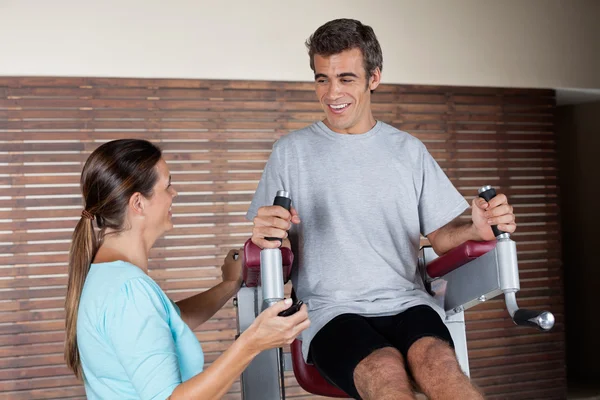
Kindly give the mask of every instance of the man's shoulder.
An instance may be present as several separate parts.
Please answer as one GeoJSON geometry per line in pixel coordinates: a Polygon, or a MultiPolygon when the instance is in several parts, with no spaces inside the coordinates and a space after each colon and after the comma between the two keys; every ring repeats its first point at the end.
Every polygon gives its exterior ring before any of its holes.
{"type": "Polygon", "coordinates": [[[385,134],[384,136],[391,139],[396,141],[401,142],[403,148],[407,150],[421,150],[426,148],[423,142],[415,136],[405,131],[399,129],[391,125],[381,121],[382,126],[382,130],[385,134]]]}
{"type": "Polygon", "coordinates": [[[280,138],[277,142],[285,145],[296,142],[306,140],[310,140],[319,132],[318,121],[302,128],[291,131],[280,138]]]}
{"type": "Polygon", "coordinates": [[[308,146],[312,146],[319,135],[318,123],[314,123],[303,128],[292,131],[282,136],[274,143],[273,152],[277,154],[285,154],[290,155],[297,151],[300,148],[304,148],[308,146]]]}

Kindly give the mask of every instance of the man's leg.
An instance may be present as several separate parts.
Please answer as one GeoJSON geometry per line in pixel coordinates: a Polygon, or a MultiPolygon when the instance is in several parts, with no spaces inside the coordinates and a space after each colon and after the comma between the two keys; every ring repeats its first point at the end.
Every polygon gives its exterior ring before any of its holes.
{"type": "Polygon", "coordinates": [[[310,346],[310,358],[323,377],[344,391],[350,396],[358,399],[371,400],[403,400],[414,399],[409,381],[406,374],[404,358],[392,345],[369,324],[365,318],[354,314],[344,314],[335,318],[323,327],[314,337],[310,346]]]}
{"type": "Polygon", "coordinates": [[[430,400],[454,399],[479,400],[484,398],[481,392],[471,383],[469,378],[462,372],[454,351],[447,343],[435,337],[424,337],[419,339],[411,345],[408,351],[408,363],[413,376],[418,385],[430,400]]]}
{"type": "Polygon", "coordinates": [[[462,371],[455,354],[453,341],[450,333],[439,314],[429,306],[421,305],[410,308],[394,317],[393,321],[383,318],[377,320],[378,331],[383,333],[400,351],[407,361],[409,370],[420,389],[432,400],[446,399],[477,400],[483,399],[482,395],[471,383],[469,379],[462,371]]]}
{"type": "Polygon", "coordinates": [[[354,381],[356,389],[362,398],[366,400],[374,399],[381,400],[394,400],[415,399],[415,397],[404,366],[404,359],[397,349],[390,347],[386,347],[375,351],[366,358],[362,360],[354,370],[354,381]]]}

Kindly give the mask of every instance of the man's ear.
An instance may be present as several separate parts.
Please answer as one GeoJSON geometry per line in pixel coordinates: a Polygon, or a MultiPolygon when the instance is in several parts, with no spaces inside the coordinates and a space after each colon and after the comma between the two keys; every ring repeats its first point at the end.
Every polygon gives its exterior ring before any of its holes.
{"type": "Polygon", "coordinates": [[[136,192],[130,197],[129,204],[130,209],[133,211],[134,215],[139,216],[143,216],[145,207],[145,198],[138,192],[136,192]]]}
{"type": "Polygon", "coordinates": [[[379,67],[377,67],[372,73],[369,79],[369,90],[373,91],[374,90],[378,87],[381,81],[381,71],[379,67]]]}

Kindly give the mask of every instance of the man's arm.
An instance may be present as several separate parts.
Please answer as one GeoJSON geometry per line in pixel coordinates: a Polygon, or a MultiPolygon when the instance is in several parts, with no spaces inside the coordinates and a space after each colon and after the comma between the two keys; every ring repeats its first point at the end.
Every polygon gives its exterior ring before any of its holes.
{"type": "Polygon", "coordinates": [[[466,241],[473,240],[482,240],[477,238],[473,229],[473,225],[472,221],[462,220],[458,217],[442,227],[430,233],[427,237],[435,252],[440,256],[458,246],[466,241]]]}
{"type": "Polygon", "coordinates": [[[472,203],[471,210],[472,217],[470,221],[461,221],[459,217],[442,227],[426,235],[437,255],[442,255],[465,242],[470,240],[479,241],[488,241],[496,239],[490,226],[497,225],[499,230],[510,233],[513,233],[516,229],[515,217],[513,213],[513,207],[508,204],[508,200],[504,194],[499,194],[488,202],[481,198],[475,198],[472,203]]]}

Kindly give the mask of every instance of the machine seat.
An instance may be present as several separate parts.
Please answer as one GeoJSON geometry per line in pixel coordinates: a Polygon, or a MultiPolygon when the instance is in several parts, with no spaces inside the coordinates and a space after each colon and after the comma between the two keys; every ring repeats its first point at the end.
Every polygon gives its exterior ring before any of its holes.
{"type": "Polygon", "coordinates": [[[304,361],[302,353],[302,340],[296,339],[291,345],[291,350],[294,374],[300,386],[305,390],[310,393],[323,396],[338,398],[348,398],[350,397],[343,391],[325,380],[314,365],[308,364],[304,361]]]}

